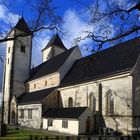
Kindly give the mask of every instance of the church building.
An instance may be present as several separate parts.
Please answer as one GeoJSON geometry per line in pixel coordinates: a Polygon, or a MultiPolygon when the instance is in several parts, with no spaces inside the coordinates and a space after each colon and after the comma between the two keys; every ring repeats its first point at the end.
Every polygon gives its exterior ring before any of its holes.
{"type": "Polygon", "coordinates": [[[22,126],[67,134],[77,135],[84,134],[101,134],[105,129],[109,133],[119,133],[125,135],[131,135],[138,132],[136,131],[140,126],[140,38],[136,38],[123,43],[119,44],[83,58],[78,46],[67,49],[60,38],[58,34],[54,35],[47,45],[42,51],[43,62],[35,68],[31,69],[32,39],[33,37],[23,17],[18,22],[15,27],[11,30],[7,36],[7,38],[14,37],[16,39],[7,41],[6,59],[5,63],[3,89],[3,122],[7,124],[17,124],[22,126]]]}

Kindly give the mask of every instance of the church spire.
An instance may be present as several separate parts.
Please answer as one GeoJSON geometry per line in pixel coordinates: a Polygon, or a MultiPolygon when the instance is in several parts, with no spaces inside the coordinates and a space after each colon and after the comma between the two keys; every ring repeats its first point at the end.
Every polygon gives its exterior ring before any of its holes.
{"type": "Polygon", "coordinates": [[[15,27],[15,29],[18,29],[25,32],[30,32],[30,30],[23,16],[22,16],[20,20],[18,22],[15,27]]]}
{"type": "Polygon", "coordinates": [[[63,43],[61,39],[58,34],[58,33],[54,35],[51,39],[46,46],[42,51],[43,51],[49,47],[52,46],[56,46],[61,48],[62,49],[66,50],[66,48],[63,43]]]}

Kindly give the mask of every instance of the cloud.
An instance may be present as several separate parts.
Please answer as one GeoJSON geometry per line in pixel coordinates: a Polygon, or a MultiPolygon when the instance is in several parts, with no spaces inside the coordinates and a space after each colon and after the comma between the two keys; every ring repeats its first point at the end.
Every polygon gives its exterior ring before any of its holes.
{"type": "Polygon", "coordinates": [[[4,5],[0,5],[0,20],[2,21],[6,24],[10,24],[10,26],[12,26],[16,24],[19,18],[19,15],[13,13],[8,10],[4,5]]]}
{"type": "MultiPolygon", "coordinates": [[[[75,10],[69,9],[65,12],[63,19],[64,21],[63,28],[65,33],[66,31],[67,35],[64,38],[64,42],[68,48],[72,47],[72,46],[76,45],[75,41],[74,41],[77,37],[84,38],[87,36],[88,32],[91,32],[95,34],[93,35],[104,36],[106,35],[105,28],[106,24],[107,26],[109,37],[113,36],[115,34],[114,25],[110,23],[107,19],[102,20],[101,22],[89,24],[89,22],[90,18],[91,18],[89,13],[88,12],[88,11],[81,15],[76,12],[75,10]]],[[[88,55],[93,52],[90,51],[93,49],[93,42],[91,38],[87,38],[83,40],[78,44],[80,48],[80,49],[82,52],[83,56],[88,55]]]]}
{"type": "Polygon", "coordinates": [[[85,35],[86,34],[82,31],[93,30],[93,27],[92,26],[87,24],[78,14],[75,10],[70,9],[66,11],[63,18],[64,22],[63,27],[65,32],[69,34],[66,36],[70,39],[67,39],[70,41],[66,41],[66,44],[69,46],[67,47],[72,47],[72,45],[75,45],[74,39],[80,36],[84,37],[85,35]]]}
{"type": "Polygon", "coordinates": [[[40,31],[40,32],[35,35],[37,36],[33,39],[33,43],[32,48],[33,46],[32,53],[32,66],[35,66],[41,63],[42,61],[42,54],[41,49],[42,51],[43,47],[44,49],[50,39],[50,37],[53,37],[49,34],[51,33],[47,31],[40,31]]]}

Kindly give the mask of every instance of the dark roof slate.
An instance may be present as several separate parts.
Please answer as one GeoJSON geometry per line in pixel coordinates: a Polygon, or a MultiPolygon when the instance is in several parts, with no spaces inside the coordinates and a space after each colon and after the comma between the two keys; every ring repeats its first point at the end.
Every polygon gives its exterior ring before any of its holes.
{"type": "Polygon", "coordinates": [[[28,93],[24,93],[20,96],[17,98],[19,106],[20,105],[25,104],[40,103],[41,103],[41,101],[49,95],[56,90],[56,87],[51,88],[47,89],[46,89],[33,92],[28,93]]]}
{"type": "Polygon", "coordinates": [[[61,66],[62,66],[67,59],[74,49],[76,47],[74,47],[70,49],[65,51],[62,53],[54,57],[47,61],[32,69],[31,71],[30,78],[26,81],[30,81],[46,75],[53,73],[58,71],[61,66]]]}
{"type": "Polygon", "coordinates": [[[21,18],[16,25],[15,28],[28,33],[29,31],[30,33],[30,30],[24,18],[22,16],[21,18]]]}
{"type": "Polygon", "coordinates": [[[61,87],[67,86],[89,81],[92,80],[100,78],[114,74],[131,70],[135,64],[140,53],[140,38],[136,38],[134,39],[133,39],[110,48],[104,50],[86,57],[80,59],[76,61],[72,68],[69,71],[63,80],[60,86],[61,87]]]}
{"type": "Polygon", "coordinates": [[[88,108],[86,107],[73,107],[71,108],[63,108],[51,109],[46,112],[43,116],[43,117],[50,118],[79,118],[82,113],[88,108]]]}
{"type": "Polygon", "coordinates": [[[43,51],[47,48],[51,46],[55,46],[54,45],[66,50],[66,48],[63,43],[58,34],[57,34],[53,36],[46,46],[42,51],[43,51]]]}

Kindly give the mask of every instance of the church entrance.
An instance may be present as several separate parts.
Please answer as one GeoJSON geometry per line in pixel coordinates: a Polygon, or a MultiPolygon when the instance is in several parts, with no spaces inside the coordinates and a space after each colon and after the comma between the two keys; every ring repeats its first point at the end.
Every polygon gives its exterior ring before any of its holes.
{"type": "Polygon", "coordinates": [[[90,133],[90,117],[88,117],[86,121],[86,133],[90,133]]]}

